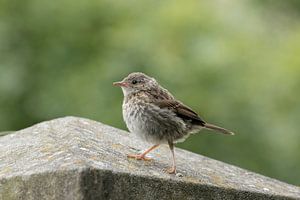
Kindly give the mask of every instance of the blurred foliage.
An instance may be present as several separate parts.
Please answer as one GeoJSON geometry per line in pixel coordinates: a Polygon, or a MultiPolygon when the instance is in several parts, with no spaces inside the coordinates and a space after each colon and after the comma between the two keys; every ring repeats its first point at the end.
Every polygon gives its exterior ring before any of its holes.
{"type": "Polygon", "coordinates": [[[177,146],[291,183],[300,185],[299,159],[300,145],[299,125],[300,107],[299,103],[300,73],[300,1],[233,1],[218,0],[214,1],[169,1],[99,0],[79,1],[63,0],[59,1],[29,0],[22,1],[10,0],[0,0],[0,130],[17,130],[41,121],[68,115],[72,115],[90,118],[121,128],[125,129],[121,114],[122,93],[120,89],[112,87],[112,82],[121,79],[129,73],[135,71],[141,71],[155,77],[179,99],[203,115],[205,120],[233,130],[238,134],[232,138],[204,131],[191,137],[185,142],[177,146]]]}

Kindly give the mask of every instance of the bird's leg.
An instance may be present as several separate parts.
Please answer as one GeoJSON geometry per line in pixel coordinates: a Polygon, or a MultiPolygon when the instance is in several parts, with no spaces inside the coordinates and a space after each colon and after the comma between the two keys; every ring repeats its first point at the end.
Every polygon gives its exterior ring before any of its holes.
{"type": "Polygon", "coordinates": [[[167,168],[167,172],[170,174],[176,174],[176,167],[175,158],[174,147],[174,143],[169,141],[168,143],[169,145],[170,151],[171,149],[172,157],[172,167],[168,169],[167,168]]]}
{"type": "Polygon", "coordinates": [[[143,160],[147,161],[152,160],[151,158],[147,158],[146,155],[147,154],[151,151],[159,146],[159,144],[157,144],[148,149],[146,151],[141,154],[130,154],[126,156],[129,158],[134,158],[138,160],[143,160]]]}

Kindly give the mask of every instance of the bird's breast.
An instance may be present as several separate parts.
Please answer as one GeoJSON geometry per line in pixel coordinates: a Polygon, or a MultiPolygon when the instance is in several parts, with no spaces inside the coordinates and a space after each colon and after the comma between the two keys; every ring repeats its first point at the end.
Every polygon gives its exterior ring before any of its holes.
{"type": "Polygon", "coordinates": [[[139,133],[143,134],[143,132],[145,132],[144,124],[146,123],[145,114],[146,107],[145,105],[141,105],[137,103],[132,103],[128,102],[130,103],[123,103],[123,117],[129,131],[135,133],[139,133]]]}
{"type": "Polygon", "coordinates": [[[177,140],[183,137],[188,133],[186,125],[182,119],[176,116],[176,114],[171,111],[167,109],[162,109],[155,105],[147,102],[131,100],[132,101],[123,101],[123,117],[129,131],[136,134],[144,140],[154,144],[164,143],[177,140]]]}

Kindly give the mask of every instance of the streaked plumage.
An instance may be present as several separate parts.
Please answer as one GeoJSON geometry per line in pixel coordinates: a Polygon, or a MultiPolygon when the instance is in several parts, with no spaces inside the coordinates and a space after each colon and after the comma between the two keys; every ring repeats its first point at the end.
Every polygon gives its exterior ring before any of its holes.
{"type": "MultiPolygon", "coordinates": [[[[168,143],[172,151],[173,159],[173,167],[169,172],[175,174],[176,170],[173,147],[175,142],[181,142],[191,134],[199,131],[203,128],[214,130],[226,134],[233,134],[232,132],[220,127],[207,123],[195,112],[190,108],[174,98],[172,94],[158,84],[157,80],[139,72],[128,74],[128,76],[122,81],[113,84],[122,87],[124,98],[122,107],[124,120],[130,132],[135,133],[144,140],[155,145],[156,148],[159,144],[168,143]]],[[[145,159],[145,155],[150,151],[146,151],[145,153],[139,155],[129,156],[139,159],[145,159]]]]}

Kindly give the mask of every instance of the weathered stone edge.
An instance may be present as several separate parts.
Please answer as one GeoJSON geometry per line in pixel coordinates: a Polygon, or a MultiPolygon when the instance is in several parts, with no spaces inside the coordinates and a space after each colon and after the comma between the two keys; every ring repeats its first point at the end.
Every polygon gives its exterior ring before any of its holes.
{"type": "Polygon", "coordinates": [[[8,178],[4,178],[0,179],[0,200],[13,200],[18,199],[22,200],[33,199],[45,199],[49,200],[64,199],[82,199],[82,195],[79,188],[80,184],[81,176],[78,170],[67,170],[63,171],[47,171],[40,173],[23,176],[13,176],[8,178]]]}
{"type": "Polygon", "coordinates": [[[172,179],[168,180],[147,176],[139,176],[128,173],[116,172],[109,170],[105,170],[88,167],[81,169],[48,172],[45,172],[28,176],[18,176],[2,179],[0,181],[0,199],[8,200],[13,199],[89,199],[177,199],[205,199],[226,200],[232,199],[251,200],[255,199],[286,200],[294,200],[298,198],[275,195],[223,188],[209,185],[189,183],[179,182],[172,179]]]}

